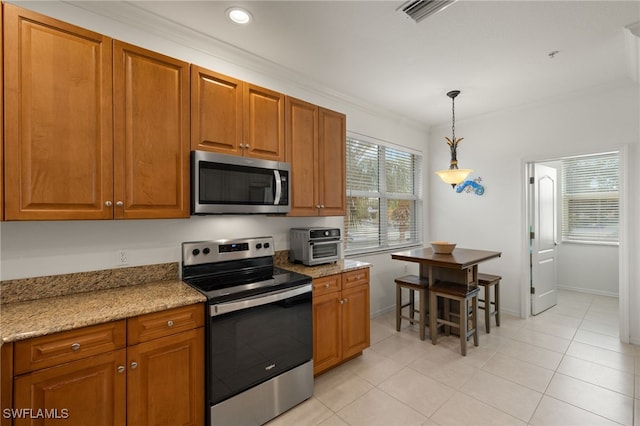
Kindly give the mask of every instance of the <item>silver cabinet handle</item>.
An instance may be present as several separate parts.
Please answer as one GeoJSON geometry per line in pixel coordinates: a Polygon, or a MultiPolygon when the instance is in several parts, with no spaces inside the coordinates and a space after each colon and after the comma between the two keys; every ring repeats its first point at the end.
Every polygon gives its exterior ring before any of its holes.
{"type": "Polygon", "coordinates": [[[125,204],[121,201],[117,201],[116,203],[116,207],[123,207],[124,205],[125,204]]]}
{"type": "Polygon", "coordinates": [[[131,362],[130,366],[132,370],[133,369],[136,369],[138,366],[137,362],[131,362]]]}
{"type": "Polygon", "coordinates": [[[317,206],[316,204],[316,208],[318,208],[318,209],[322,207],[318,204],[317,206]]]}
{"type": "Polygon", "coordinates": [[[320,205],[320,208],[325,208],[325,206],[324,205],[320,205]]]}
{"type": "Polygon", "coordinates": [[[339,302],[340,304],[344,304],[345,302],[344,298],[343,300],[342,298],[339,302]]]}
{"type": "Polygon", "coordinates": [[[74,351],[75,351],[79,350],[81,345],[80,344],[76,342],[71,345],[71,349],[74,351]]]}
{"type": "Polygon", "coordinates": [[[240,143],[239,146],[239,148],[244,149],[244,144],[240,143]]]}
{"type": "Polygon", "coordinates": [[[104,202],[106,203],[104,203],[106,207],[112,207],[113,204],[112,201],[108,200],[106,201],[104,202]]]}
{"type": "Polygon", "coordinates": [[[325,284],[324,288],[328,289],[329,287],[330,289],[330,284],[325,284]]]}
{"type": "Polygon", "coordinates": [[[117,372],[119,373],[123,373],[125,370],[125,366],[121,366],[123,365],[117,367],[117,372]]]}
{"type": "Polygon", "coordinates": [[[168,328],[169,327],[172,327],[174,324],[173,320],[169,320],[167,323],[168,328]]]}

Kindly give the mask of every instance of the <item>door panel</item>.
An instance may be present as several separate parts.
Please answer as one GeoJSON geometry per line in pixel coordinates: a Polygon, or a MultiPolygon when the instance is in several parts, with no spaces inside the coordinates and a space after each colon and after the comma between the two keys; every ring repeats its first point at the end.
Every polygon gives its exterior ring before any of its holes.
{"type": "Polygon", "coordinates": [[[169,57],[115,40],[114,45],[115,140],[114,155],[115,162],[114,170],[116,207],[114,218],[185,218],[189,216],[189,181],[190,121],[189,64],[169,57]]]}
{"type": "Polygon", "coordinates": [[[113,182],[112,147],[112,49],[111,38],[4,3],[4,8],[5,138],[5,184],[6,220],[67,219],[111,219],[113,212],[104,202],[112,199],[113,182]]]}
{"type": "Polygon", "coordinates": [[[531,262],[532,314],[536,315],[557,304],[556,264],[557,208],[557,170],[540,164],[534,164],[533,211],[533,219],[532,230],[535,236],[531,241],[531,262]]]}

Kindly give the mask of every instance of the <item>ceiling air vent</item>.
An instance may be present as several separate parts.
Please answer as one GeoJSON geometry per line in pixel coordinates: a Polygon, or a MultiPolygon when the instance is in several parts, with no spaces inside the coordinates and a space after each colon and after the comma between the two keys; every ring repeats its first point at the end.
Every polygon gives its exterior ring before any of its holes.
{"type": "Polygon", "coordinates": [[[405,3],[397,9],[405,14],[416,22],[419,22],[431,15],[441,11],[457,0],[413,0],[405,3]]]}

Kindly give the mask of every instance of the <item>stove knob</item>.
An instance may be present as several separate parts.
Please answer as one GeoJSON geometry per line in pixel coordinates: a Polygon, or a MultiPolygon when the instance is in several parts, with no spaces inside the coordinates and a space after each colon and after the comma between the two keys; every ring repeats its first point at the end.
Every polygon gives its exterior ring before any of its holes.
{"type": "Polygon", "coordinates": [[[204,248],[203,250],[203,254],[207,255],[208,254],[210,253],[210,248],[204,248]]]}
{"type": "Polygon", "coordinates": [[[324,235],[328,237],[330,235],[329,231],[324,231],[324,235]]]}
{"type": "Polygon", "coordinates": [[[265,249],[270,247],[270,244],[268,243],[264,243],[264,247],[265,249]]]}
{"type": "Polygon", "coordinates": [[[257,243],[259,244],[256,244],[256,249],[260,249],[262,248],[262,244],[261,243],[257,243]]]}
{"type": "Polygon", "coordinates": [[[192,253],[195,257],[196,256],[200,253],[200,250],[198,249],[193,249],[192,253]]]}

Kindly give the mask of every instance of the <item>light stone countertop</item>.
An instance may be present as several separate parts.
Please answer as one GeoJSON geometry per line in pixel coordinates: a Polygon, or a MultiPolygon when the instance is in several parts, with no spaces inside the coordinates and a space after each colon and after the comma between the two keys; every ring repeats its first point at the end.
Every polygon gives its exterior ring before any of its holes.
{"type": "Polygon", "coordinates": [[[206,297],[178,279],[172,280],[85,292],[0,305],[0,344],[6,343],[107,322],[192,304],[206,302],[206,297]]]}
{"type": "Polygon", "coordinates": [[[334,263],[314,266],[307,266],[296,263],[292,263],[284,259],[276,263],[276,266],[285,269],[311,276],[313,278],[318,278],[359,269],[368,268],[372,266],[372,264],[365,262],[348,259],[340,260],[334,263]]]}
{"type": "MultiPolygon", "coordinates": [[[[171,279],[142,284],[80,292],[30,300],[26,300],[0,304],[0,345],[6,343],[131,317],[206,301],[206,297],[179,279],[171,279]]],[[[315,278],[371,267],[370,263],[347,259],[324,265],[312,266],[291,263],[283,256],[275,262],[278,267],[308,275],[315,278]]],[[[41,284],[39,289],[51,288],[50,281],[41,284]]],[[[68,287],[68,277],[62,277],[63,287],[68,287]]],[[[20,290],[24,291],[21,285],[20,290]]]]}

